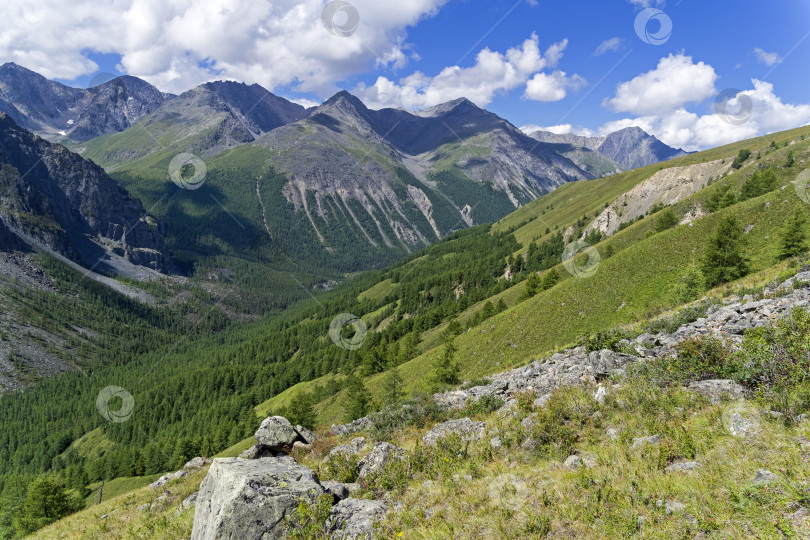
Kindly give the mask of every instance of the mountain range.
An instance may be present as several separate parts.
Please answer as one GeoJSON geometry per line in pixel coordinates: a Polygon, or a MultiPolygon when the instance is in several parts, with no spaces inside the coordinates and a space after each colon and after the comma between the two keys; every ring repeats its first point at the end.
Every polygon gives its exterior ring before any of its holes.
{"type": "MultiPolygon", "coordinates": [[[[462,228],[491,222],[570,181],[587,180],[683,154],[634,127],[599,138],[582,139],[539,132],[528,136],[507,121],[463,98],[417,112],[396,109],[371,110],[349,92],[341,91],[317,107],[307,109],[255,85],[227,81],[209,82],[176,96],[165,94],[142,80],[125,75],[89,89],[70,88],[10,62],[0,67],[0,109],[20,126],[52,141],[59,141],[106,169],[122,186],[141,200],[165,227],[167,248],[159,253],[173,256],[182,272],[215,264],[229,269],[284,259],[313,269],[307,286],[343,273],[382,267],[462,228]],[[191,153],[204,160],[208,175],[198,191],[180,190],[168,180],[168,166],[179,153],[191,153]]],[[[152,269],[168,268],[165,260],[143,262],[152,269]]]]}

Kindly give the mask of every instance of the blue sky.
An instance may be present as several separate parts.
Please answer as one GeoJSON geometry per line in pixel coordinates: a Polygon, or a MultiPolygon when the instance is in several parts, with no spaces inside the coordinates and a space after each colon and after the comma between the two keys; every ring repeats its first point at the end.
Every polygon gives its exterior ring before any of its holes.
{"type": "Polygon", "coordinates": [[[636,124],[672,145],[698,149],[810,122],[810,1],[782,0],[767,5],[761,2],[621,0],[564,1],[532,0],[412,0],[405,4],[373,1],[279,0],[274,1],[200,0],[126,0],[110,4],[78,0],[70,11],[62,8],[57,0],[9,0],[9,29],[0,30],[0,61],[13,61],[69,84],[83,86],[102,73],[138,75],[166,91],[181,92],[207,80],[228,79],[259,83],[276,93],[311,105],[342,89],[352,91],[373,107],[394,106],[417,109],[463,95],[519,126],[530,125],[594,135],[636,124]],[[655,35],[660,20],[671,20],[672,33],[659,44],[646,43],[633,27],[638,17],[656,16],[643,28],[655,35]],[[729,89],[731,118],[717,114],[715,104],[721,92],[729,89]],[[323,17],[331,4],[331,31],[323,17]],[[603,54],[595,54],[601,43],[606,45],[603,54]]]}

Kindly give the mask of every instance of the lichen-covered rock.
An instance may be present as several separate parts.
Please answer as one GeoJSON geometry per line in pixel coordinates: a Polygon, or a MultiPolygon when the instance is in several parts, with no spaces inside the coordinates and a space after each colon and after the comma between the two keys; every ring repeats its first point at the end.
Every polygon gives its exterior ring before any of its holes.
{"type": "Polygon", "coordinates": [[[374,524],[380,521],[388,511],[388,504],[382,501],[348,498],[336,504],[332,509],[326,526],[331,530],[334,537],[350,539],[363,538],[371,538],[374,532],[374,524]]]}
{"type": "Polygon", "coordinates": [[[604,378],[619,370],[624,368],[628,364],[636,361],[637,357],[608,350],[592,351],[587,358],[593,371],[593,375],[597,378],[604,378]]]}
{"type": "Polygon", "coordinates": [[[214,460],[201,486],[197,500],[191,540],[248,539],[276,539],[284,537],[284,518],[292,513],[301,501],[312,503],[325,491],[312,470],[295,462],[290,456],[273,458],[262,458],[254,460],[244,460],[236,458],[220,458],[214,460]]]}
{"type": "Polygon", "coordinates": [[[242,459],[257,459],[267,457],[275,457],[277,453],[271,450],[267,447],[260,444],[256,444],[242,452],[238,457],[242,459]]]}
{"type": "Polygon", "coordinates": [[[401,448],[386,442],[379,442],[371,452],[360,461],[360,469],[358,477],[362,480],[373,474],[383,471],[388,464],[395,460],[404,460],[407,456],[407,451],[401,448]]]}
{"type": "Polygon", "coordinates": [[[199,469],[211,463],[211,460],[201,457],[195,457],[187,462],[181,469],[188,470],[194,470],[199,469]]]}
{"type": "Polygon", "coordinates": [[[695,472],[703,466],[700,463],[692,461],[686,461],[684,462],[680,462],[674,463],[666,467],[666,472],[695,472]]]}
{"type": "Polygon", "coordinates": [[[425,445],[435,445],[437,441],[451,434],[457,434],[462,440],[469,441],[477,441],[484,437],[486,429],[486,425],[483,421],[475,422],[470,419],[465,417],[460,419],[450,420],[436,425],[424,436],[422,440],[425,445]]]}
{"type": "Polygon", "coordinates": [[[322,484],[325,490],[333,496],[338,501],[349,497],[355,491],[359,490],[358,484],[354,483],[345,483],[334,481],[323,481],[322,484]]]}
{"type": "Polygon", "coordinates": [[[304,444],[310,445],[318,439],[317,435],[307,428],[301,425],[294,426],[295,431],[299,434],[300,438],[304,444]]]}
{"type": "Polygon", "coordinates": [[[745,395],[745,389],[740,385],[729,379],[711,379],[709,380],[698,381],[691,383],[687,388],[709,399],[714,405],[724,400],[733,400],[742,399],[745,395]]]}
{"type": "Polygon", "coordinates": [[[255,438],[259,444],[263,445],[274,451],[281,451],[287,448],[291,448],[294,442],[300,438],[299,434],[286,418],[279,416],[273,416],[265,419],[261,424],[255,434],[255,438]]]}
{"type": "Polygon", "coordinates": [[[640,437],[632,439],[632,447],[641,447],[647,445],[657,445],[660,441],[660,435],[651,435],[653,436],[640,437]]]}
{"type": "Polygon", "coordinates": [[[575,455],[571,455],[565,460],[563,464],[563,468],[570,470],[577,470],[583,466],[583,461],[579,456],[575,455]]]}
{"type": "Polygon", "coordinates": [[[329,454],[330,456],[339,454],[348,455],[356,455],[366,446],[366,439],[363,437],[358,437],[353,439],[348,443],[338,446],[332,449],[329,454]]]}
{"type": "Polygon", "coordinates": [[[184,510],[196,505],[196,502],[200,492],[194,492],[189,496],[182,501],[181,505],[184,510]]]}

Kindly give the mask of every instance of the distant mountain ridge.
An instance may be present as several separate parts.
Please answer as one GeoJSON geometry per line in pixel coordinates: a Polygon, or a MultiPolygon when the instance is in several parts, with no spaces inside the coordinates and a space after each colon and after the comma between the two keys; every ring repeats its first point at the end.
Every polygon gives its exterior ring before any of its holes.
{"type": "Polygon", "coordinates": [[[92,88],[83,89],[66,86],[13,63],[7,63],[0,66],[0,111],[9,115],[19,125],[51,141],[83,142],[108,133],[120,132],[132,125],[145,115],[157,109],[173,96],[164,94],[148,83],[135,77],[127,76],[119,77],[92,88]]]}
{"type": "Polygon", "coordinates": [[[683,150],[671,147],[637,127],[628,127],[601,137],[590,137],[571,134],[557,134],[547,131],[540,130],[529,133],[532,138],[545,143],[560,145],[569,145],[573,147],[568,151],[584,149],[600,153],[614,162],[623,170],[638,168],[682,156],[689,153],[683,150]]]}

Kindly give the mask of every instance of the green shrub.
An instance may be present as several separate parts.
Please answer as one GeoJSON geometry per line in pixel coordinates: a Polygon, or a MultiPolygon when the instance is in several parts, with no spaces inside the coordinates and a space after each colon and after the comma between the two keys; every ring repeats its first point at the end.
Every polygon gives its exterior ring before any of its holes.
{"type": "Polygon", "coordinates": [[[313,503],[309,503],[301,499],[293,514],[285,518],[286,538],[314,539],[329,538],[331,537],[326,528],[326,523],[329,516],[333,502],[333,497],[328,494],[321,494],[313,503]]]}
{"type": "Polygon", "coordinates": [[[742,201],[761,196],[775,189],[778,185],[778,179],[773,169],[757,170],[751,177],[747,179],[741,187],[740,192],[739,201],[742,201]]]}
{"type": "Polygon", "coordinates": [[[321,476],[327,479],[345,483],[351,483],[356,480],[359,470],[358,464],[359,460],[357,456],[340,453],[328,456],[330,457],[321,465],[321,476]]]}
{"type": "Polygon", "coordinates": [[[482,415],[490,413],[501,408],[504,404],[503,400],[492,394],[486,394],[479,399],[478,401],[469,403],[466,408],[467,413],[470,415],[482,415]]]}
{"type": "Polygon", "coordinates": [[[741,149],[736,157],[732,163],[732,167],[735,169],[740,169],[746,160],[748,160],[751,154],[751,152],[747,149],[741,149]]]}

